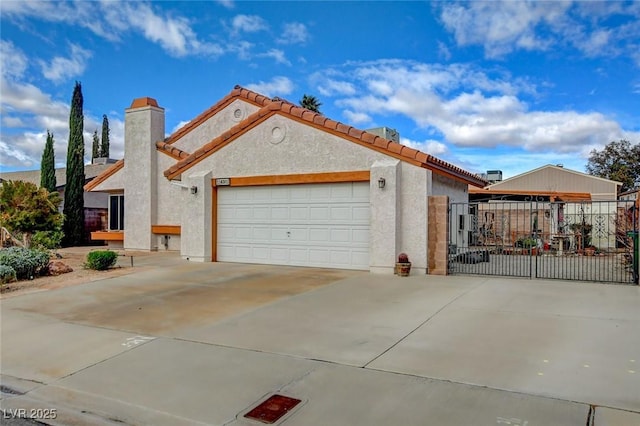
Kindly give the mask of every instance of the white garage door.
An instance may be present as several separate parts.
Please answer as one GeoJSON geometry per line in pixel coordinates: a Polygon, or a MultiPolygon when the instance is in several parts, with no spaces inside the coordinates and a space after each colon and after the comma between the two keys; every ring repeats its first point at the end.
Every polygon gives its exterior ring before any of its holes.
{"type": "Polygon", "coordinates": [[[283,185],[244,187],[218,187],[218,206],[217,261],[324,267],[347,269],[369,269],[369,182],[355,182],[350,183],[283,185]]]}

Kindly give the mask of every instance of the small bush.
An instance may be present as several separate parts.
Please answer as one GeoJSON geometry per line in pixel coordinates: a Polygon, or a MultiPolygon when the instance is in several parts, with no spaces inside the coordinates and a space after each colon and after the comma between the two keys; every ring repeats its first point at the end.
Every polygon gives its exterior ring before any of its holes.
{"type": "Polygon", "coordinates": [[[115,265],[117,261],[118,253],[108,250],[99,250],[88,253],[86,262],[84,266],[87,268],[95,270],[105,270],[115,265]]]}
{"type": "Polygon", "coordinates": [[[51,250],[60,248],[63,235],[62,230],[55,230],[53,231],[37,231],[33,236],[31,242],[32,247],[37,248],[47,249],[51,250]]]}
{"type": "Polygon", "coordinates": [[[17,279],[30,279],[40,274],[46,273],[50,257],[49,253],[44,251],[17,247],[6,248],[0,250],[0,265],[5,265],[11,267],[15,271],[17,279]]]}
{"type": "Polygon", "coordinates": [[[4,284],[12,282],[16,280],[16,272],[11,266],[2,264],[1,266],[0,264],[0,284],[4,284]]]}

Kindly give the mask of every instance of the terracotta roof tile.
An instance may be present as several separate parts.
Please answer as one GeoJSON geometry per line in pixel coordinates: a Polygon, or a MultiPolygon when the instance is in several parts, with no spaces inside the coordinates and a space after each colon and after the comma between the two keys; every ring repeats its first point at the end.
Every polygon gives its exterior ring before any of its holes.
{"type": "MultiPolygon", "coordinates": [[[[371,133],[365,132],[364,131],[361,137],[362,141],[367,143],[374,144],[375,140],[377,137],[377,136],[371,133]]],[[[386,143],[385,146],[386,148],[386,143]]]]}
{"type": "Polygon", "coordinates": [[[327,118],[319,114],[315,116],[313,120],[314,124],[318,124],[319,125],[324,126],[325,124],[328,120],[327,118]]]}
{"type": "Polygon", "coordinates": [[[179,160],[186,158],[190,155],[189,153],[171,145],[163,141],[157,141],[156,144],[156,149],[159,151],[176,159],[179,160]]]}
{"type": "Polygon", "coordinates": [[[341,133],[348,134],[348,132],[351,127],[345,124],[338,122],[337,127],[336,125],[336,130],[341,133]]]}
{"type": "Polygon", "coordinates": [[[304,110],[302,114],[302,118],[305,120],[313,122],[313,120],[317,114],[318,116],[319,114],[309,110],[304,110]]]}
{"type": "Polygon", "coordinates": [[[373,136],[373,141],[372,145],[385,149],[389,149],[389,146],[392,142],[381,137],[376,135],[375,135],[370,134],[373,136]]]}
{"type": "Polygon", "coordinates": [[[239,136],[274,114],[281,114],[295,120],[304,122],[359,144],[385,153],[418,166],[427,168],[439,173],[464,182],[470,184],[483,187],[487,182],[478,176],[427,154],[414,149],[327,118],[319,114],[279,99],[272,100],[236,86],[234,90],[240,93],[232,96],[241,96],[247,99],[253,99],[257,102],[263,103],[262,108],[239,123],[212,140],[190,156],[181,160],[163,173],[170,179],[179,175],[192,165],[230,143],[239,136]]]}
{"type": "Polygon", "coordinates": [[[348,135],[357,139],[361,139],[362,135],[363,135],[364,131],[351,127],[348,133],[348,135]]]}
{"type": "Polygon", "coordinates": [[[417,155],[418,151],[412,148],[405,146],[403,146],[400,153],[402,154],[400,155],[413,159],[415,159],[416,155],[417,155]]]}
{"type": "Polygon", "coordinates": [[[400,154],[404,146],[397,143],[394,143],[392,142],[387,145],[387,149],[392,152],[396,154],[400,154]]]}
{"type": "Polygon", "coordinates": [[[415,157],[415,159],[421,163],[426,163],[429,156],[428,154],[422,152],[418,152],[415,157]]]}
{"type": "Polygon", "coordinates": [[[329,119],[327,119],[324,124],[324,127],[330,129],[335,130],[338,126],[339,123],[336,121],[329,119]]]}

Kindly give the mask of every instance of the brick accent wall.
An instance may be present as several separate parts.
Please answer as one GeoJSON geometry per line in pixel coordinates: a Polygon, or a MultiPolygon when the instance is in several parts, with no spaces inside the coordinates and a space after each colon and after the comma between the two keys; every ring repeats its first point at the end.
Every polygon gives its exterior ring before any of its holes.
{"type": "Polygon", "coordinates": [[[449,234],[449,215],[448,211],[449,201],[449,196],[428,196],[428,273],[435,275],[447,275],[449,234]]]}

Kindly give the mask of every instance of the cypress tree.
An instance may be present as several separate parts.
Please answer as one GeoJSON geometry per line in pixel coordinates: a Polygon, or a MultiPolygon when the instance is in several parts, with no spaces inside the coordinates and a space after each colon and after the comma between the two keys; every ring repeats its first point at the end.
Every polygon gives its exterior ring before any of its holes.
{"type": "Polygon", "coordinates": [[[40,186],[51,193],[56,191],[55,159],[54,148],[54,141],[53,134],[47,131],[47,138],[41,161],[41,177],[40,186]]]}
{"type": "Polygon", "coordinates": [[[69,123],[70,129],[67,153],[65,194],[64,201],[64,245],[69,246],[82,244],[84,240],[84,192],[83,188],[85,179],[84,168],[83,110],[83,100],[81,84],[76,82],[72,97],[69,123]]]}
{"type": "Polygon", "coordinates": [[[103,114],[102,133],[102,143],[100,151],[102,157],[109,158],[110,155],[109,150],[109,124],[107,116],[103,114]]]}
{"type": "Polygon", "coordinates": [[[93,135],[92,152],[92,163],[95,158],[101,157],[100,150],[100,141],[98,137],[97,130],[95,130],[93,135]]]}

